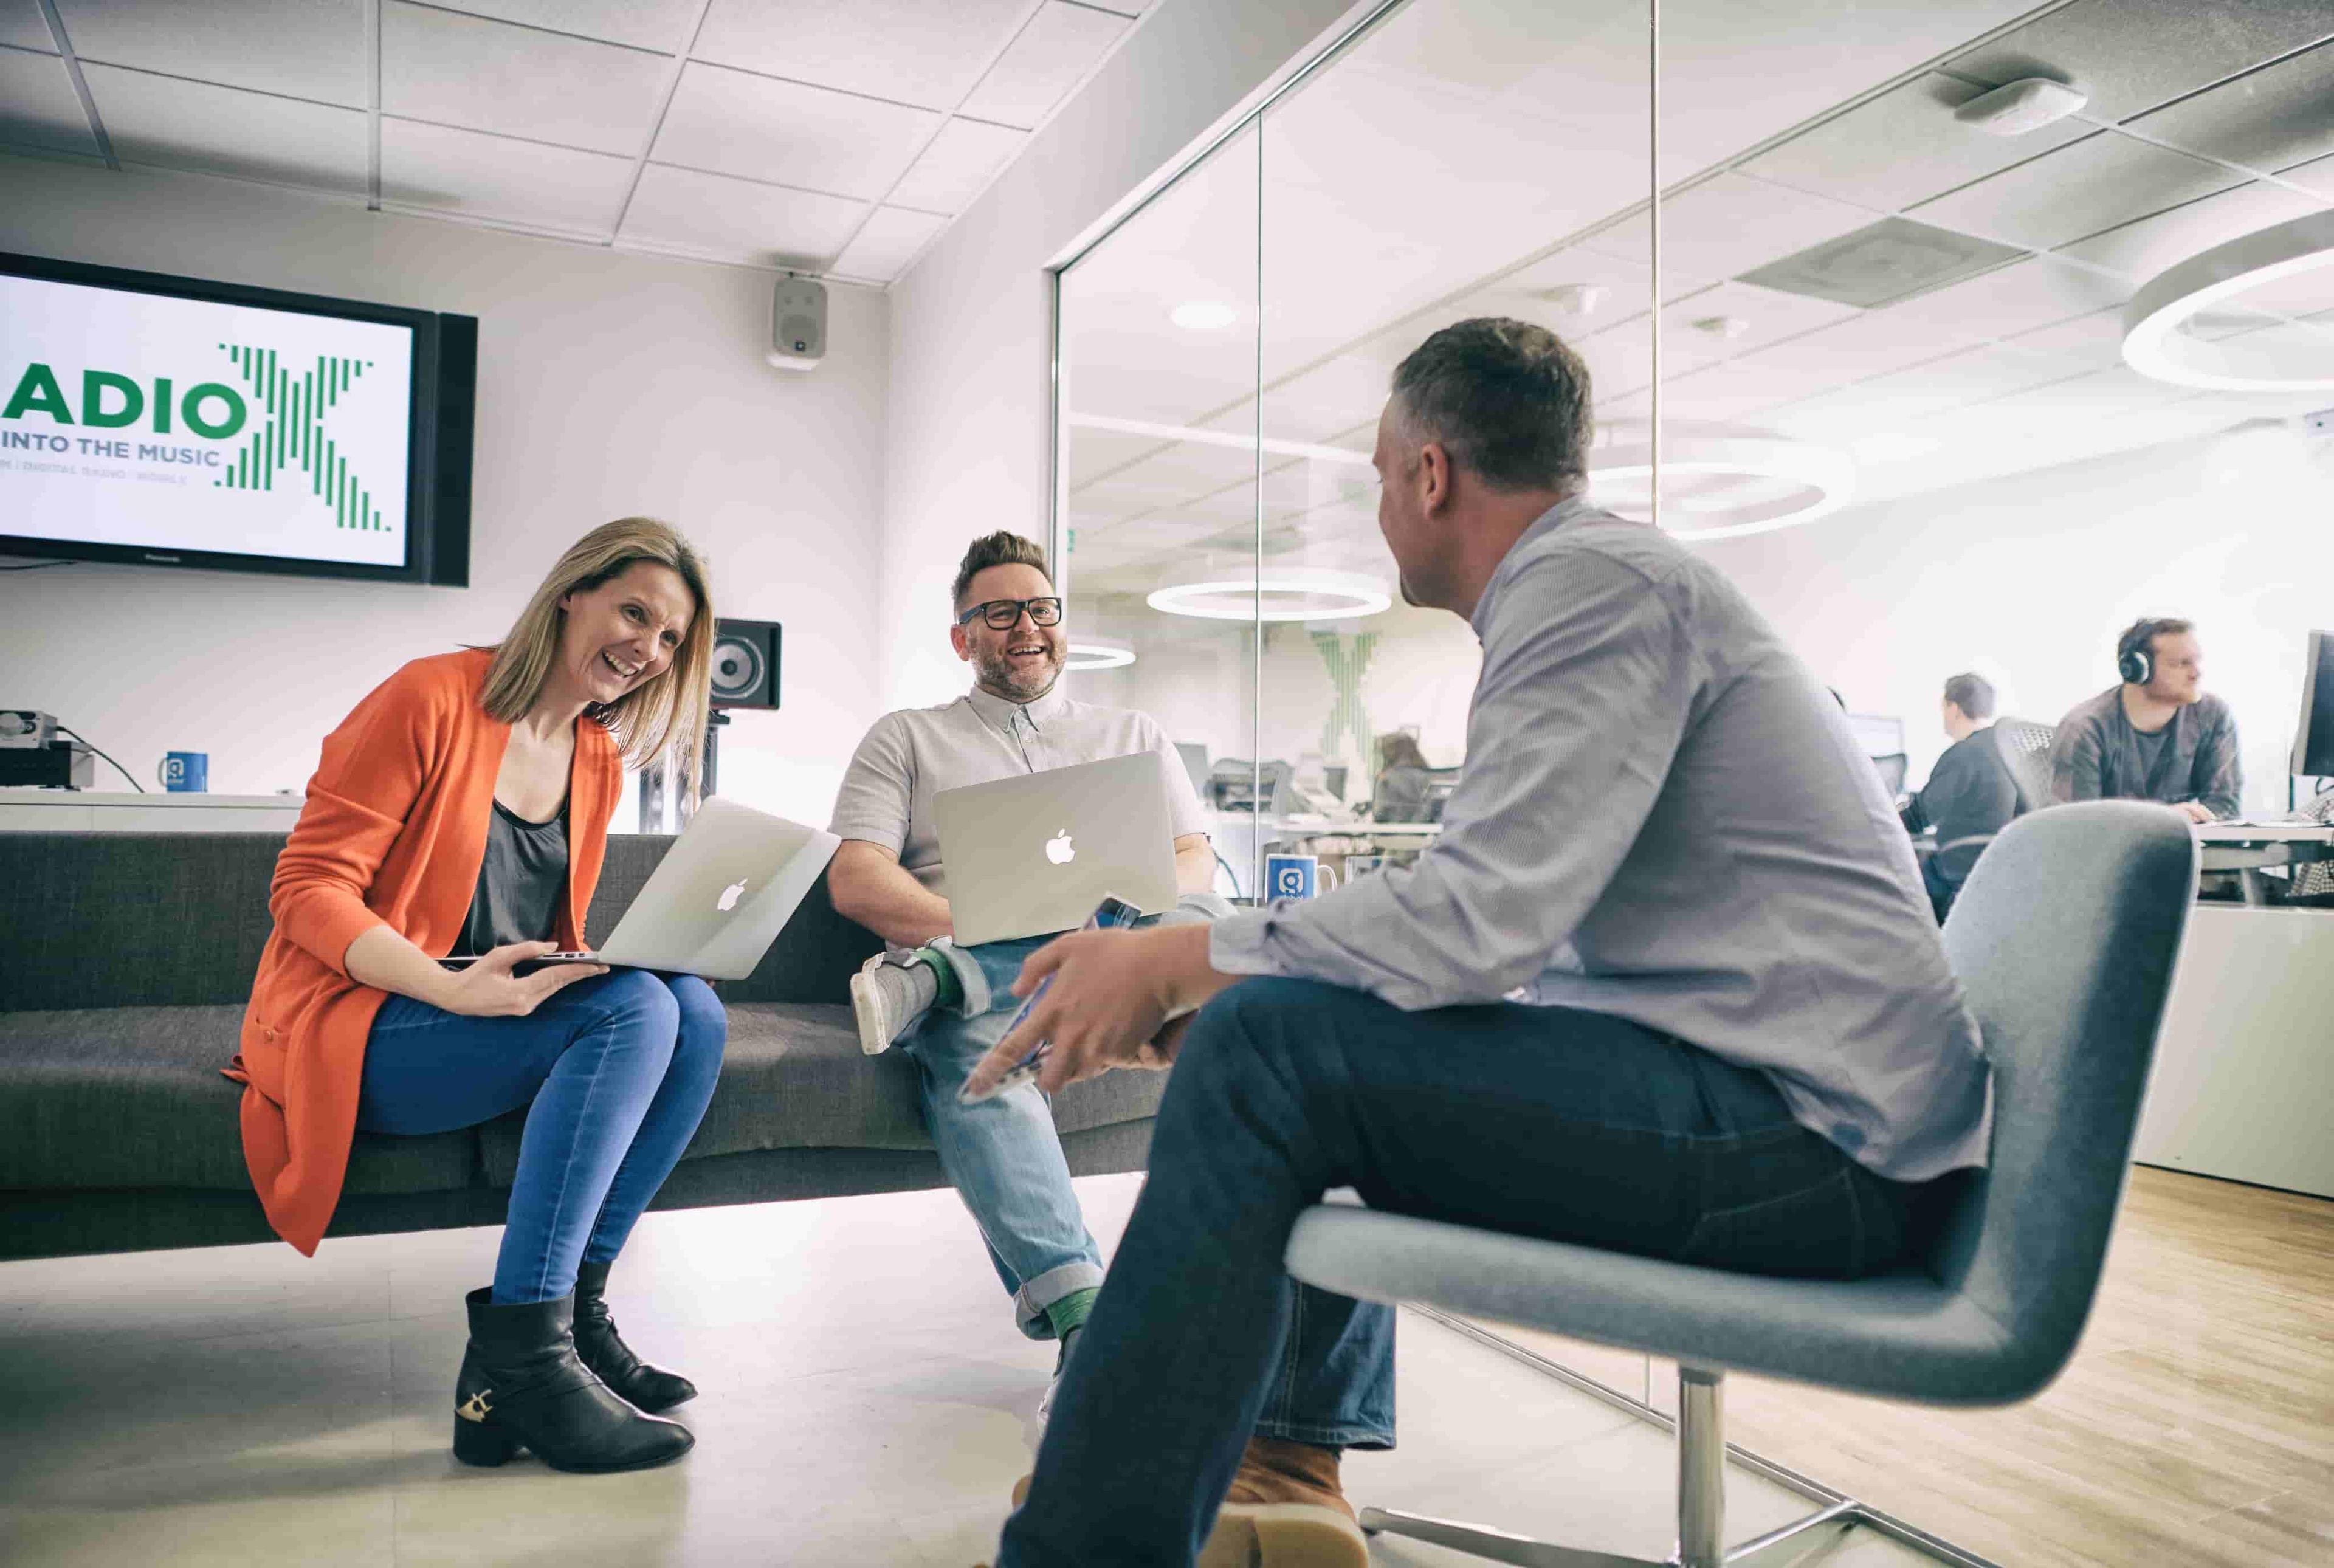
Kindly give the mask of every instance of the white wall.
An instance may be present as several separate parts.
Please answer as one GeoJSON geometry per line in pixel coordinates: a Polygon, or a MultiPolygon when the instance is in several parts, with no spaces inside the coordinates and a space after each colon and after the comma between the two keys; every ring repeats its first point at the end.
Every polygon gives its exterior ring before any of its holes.
{"type": "Polygon", "coordinates": [[[1002,526],[1044,540],[1048,516],[1051,314],[1046,264],[1128,195],[1255,95],[1355,8],[1353,0],[1160,0],[1128,39],[1002,176],[894,288],[885,505],[882,634],[888,706],[942,702],[968,684],[945,640],[949,584],[967,541],[1002,526]]]}
{"type": "Polygon", "coordinates": [[[364,692],[407,659],[499,638],[559,551],[594,524],[640,513],[674,521],[709,555],[719,611],[786,624],[784,709],[738,715],[722,741],[723,793],[822,825],[852,745],[879,710],[876,638],[888,303],[880,293],[832,289],[831,357],[809,375],[772,370],[762,361],[773,277],[744,269],[628,255],[358,208],[235,181],[99,169],[0,156],[0,249],[472,314],[480,320],[471,584],[467,591],[83,563],[0,577],[0,706],[51,710],[148,780],[164,749],[208,751],[213,790],[253,794],[304,786],[322,736],[364,692]]]}
{"type": "Polygon", "coordinates": [[[2240,730],[2249,810],[2283,809],[2307,630],[2334,626],[2334,444],[2276,428],[2258,428],[1844,511],[1808,527],[1703,546],[1857,711],[1903,715],[1916,782],[1946,744],[1934,717],[1944,678],[1972,668],[1996,682],[2003,712],[2053,723],[2076,702],[2115,684],[2114,638],[2144,613],[2194,620],[2205,655],[2205,688],[2231,701],[2240,730]]]}

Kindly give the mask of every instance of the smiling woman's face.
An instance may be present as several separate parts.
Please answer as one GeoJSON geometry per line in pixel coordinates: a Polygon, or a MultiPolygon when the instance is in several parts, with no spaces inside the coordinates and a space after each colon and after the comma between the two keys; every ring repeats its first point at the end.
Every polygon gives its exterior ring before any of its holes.
{"type": "Polygon", "coordinates": [[[686,636],[696,611],[694,598],[681,575],[663,564],[641,560],[594,589],[572,592],[560,601],[564,613],[554,678],[566,688],[569,699],[601,705],[611,704],[668,669],[686,636]]]}

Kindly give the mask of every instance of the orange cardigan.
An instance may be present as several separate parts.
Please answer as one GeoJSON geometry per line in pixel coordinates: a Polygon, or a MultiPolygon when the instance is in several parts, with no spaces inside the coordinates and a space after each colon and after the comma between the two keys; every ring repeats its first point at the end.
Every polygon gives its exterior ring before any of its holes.
{"type": "MultiPolygon", "coordinates": [[[[352,1143],[368,1033],[388,994],[348,977],[344,957],[352,940],[376,926],[389,925],[434,957],[448,954],[468,916],[483,860],[494,792],[510,729],[488,717],[479,702],[491,651],[468,650],[411,661],[377,688],[327,737],[299,820],[277,861],[269,901],[275,926],[264,949],[229,1076],[245,1084],[240,1125],[249,1174],[274,1229],[304,1254],[313,1255],[338,1202],[352,1143]]],[[[610,732],[590,717],[578,718],[568,806],[570,865],[557,938],[564,948],[585,947],[582,922],[602,867],[605,833],[622,785],[622,756],[610,732]]]]}

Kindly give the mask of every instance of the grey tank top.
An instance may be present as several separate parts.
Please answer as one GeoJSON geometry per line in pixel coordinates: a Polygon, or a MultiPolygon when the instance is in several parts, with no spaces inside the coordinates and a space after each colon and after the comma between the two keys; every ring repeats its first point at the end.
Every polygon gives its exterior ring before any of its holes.
{"type": "Polygon", "coordinates": [[[564,804],[556,817],[541,823],[526,822],[497,802],[493,804],[487,845],[474,897],[455,955],[480,955],[511,942],[555,940],[555,919],[566,885],[569,855],[564,804]]]}

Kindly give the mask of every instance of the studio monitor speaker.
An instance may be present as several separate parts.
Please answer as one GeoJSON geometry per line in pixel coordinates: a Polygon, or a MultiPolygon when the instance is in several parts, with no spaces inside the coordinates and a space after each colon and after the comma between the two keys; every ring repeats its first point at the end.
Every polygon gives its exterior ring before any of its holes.
{"type": "Polygon", "coordinates": [[[773,302],[771,346],[767,356],[770,365],[805,370],[817,366],[825,352],[827,337],[827,296],[825,287],[815,280],[789,276],[776,283],[773,302]]]}
{"type": "Polygon", "coordinates": [[[724,618],[719,619],[711,659],[711,701],[714,707],[779,708],[782,630],[780,623],[724,618]]]}

